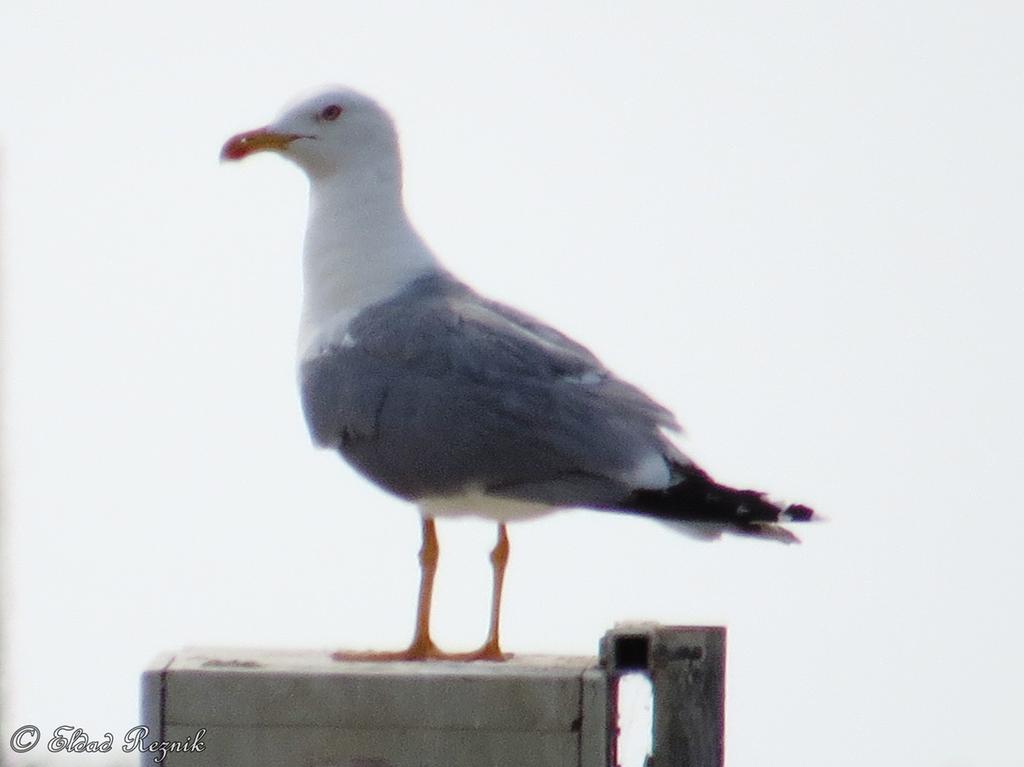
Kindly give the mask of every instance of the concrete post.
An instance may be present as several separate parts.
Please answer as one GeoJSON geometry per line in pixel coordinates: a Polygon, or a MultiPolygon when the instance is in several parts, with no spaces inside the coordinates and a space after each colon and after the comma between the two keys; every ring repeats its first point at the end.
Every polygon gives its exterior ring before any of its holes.
{"type": "Polygon", "coordinates": [[[505,663],[399,662],[337,662],[327,652],[190,649],[159,658],[142,677],[142,722],[149,730],[139,764],[153,767],[162,747],[167,751],[160,764],[172,767],[249,767],[255,764],[299,767],[616,767],[617,680],[623,674],[638,670],[650,676],[653,692],[653,753],[648,767],[723,767],[725,628],[666,627],[646,624],[613,628],[601,641],[600,659],[521,655],[505,663]]]}
{"type": "MultiPolygon", "coordinates": [[[[491,767],[606,767],[608,731],[607,677],[591,658],[523,656],[504,663],[400,662],[336,662],[327,653],[194,649],[163,658],[143,675],[143,721],[151,728],[150,741],[173,743],[163,764],[172,767],[237,767],[265,764],[277,767],[491,767]],[[194,748],[201,729],[202,750],[194,748]]],[[[153,767],[153,753],[144,753],[140,764],[153,767]]]]}

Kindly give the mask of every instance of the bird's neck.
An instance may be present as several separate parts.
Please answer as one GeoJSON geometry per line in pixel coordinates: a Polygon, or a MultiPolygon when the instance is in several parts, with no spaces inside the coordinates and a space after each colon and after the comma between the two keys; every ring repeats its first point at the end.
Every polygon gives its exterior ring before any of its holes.
{"type": "Polygon", "coordinates": [[[400,168],[380,165],[366,168],[351,167],[335,176],[311,179],[309,218],[304,249],[304,292],[299,344],[300,357],[310,352],[310,347],[337,340],[333,335],[343,335],[348,322],[363,309],[395,294],[419,276],[440,269],[437,261],[409,222],[402,199],[400,168]]]}

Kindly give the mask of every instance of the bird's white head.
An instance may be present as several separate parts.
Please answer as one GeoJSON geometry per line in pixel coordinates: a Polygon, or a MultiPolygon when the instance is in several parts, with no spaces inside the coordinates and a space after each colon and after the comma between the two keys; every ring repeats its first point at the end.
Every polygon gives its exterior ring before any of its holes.
{"type": "Polygon", "coordinates": [[[270,125],[233,136],[222,148],[222,160],[239,160],[257,152],[272,151],[299,165],[311,180],[309,215],[303,254],[304,294],[299,349],[303,356],[323,339],[344,338],[347,322],[361,310],[396,293],[419,276],[439,270],[438,262],[408,220],[402,199],[401,164],[396,131],[390,115],[372,99],[349,88],[334,88],[289,106],[270,125]]]}
{"type": "Polygon", "coordinates": [[[221,160],[239,160],[259,151],[275,151],[299,165],[312,178],[322,178],[355,170],[386,172],[398,162],[398,145],[396,131],[390,115],[371,98],[352,89],[337,87],[303,100],[286,108],[275,121],[264,127],[238,134],[227,141],[221,152],[221,160]]]}

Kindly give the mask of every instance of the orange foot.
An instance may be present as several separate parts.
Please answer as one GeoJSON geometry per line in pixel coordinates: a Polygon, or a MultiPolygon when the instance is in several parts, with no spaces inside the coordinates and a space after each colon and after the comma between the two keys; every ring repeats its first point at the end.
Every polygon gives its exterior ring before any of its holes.
{"type": "Polygon", "coordinates": [[[497,662],[508,660],[513,655],[501,652],[499,645],[495,642],[488,642],[476,650],[464,653],[445,653],[429,639],[425,641],[415,641],[404,651],[367,651],[361,652],[340,650],[331,654],[332,659],[338,661],[379,662],[441,660],[448,661],[467,662],[479,660],[497,662]]]}

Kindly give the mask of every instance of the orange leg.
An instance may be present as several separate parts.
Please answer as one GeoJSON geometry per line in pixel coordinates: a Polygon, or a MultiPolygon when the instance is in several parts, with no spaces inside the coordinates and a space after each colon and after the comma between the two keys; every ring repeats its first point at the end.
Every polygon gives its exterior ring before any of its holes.
{"type": "Polygon", "coordinates": [[[422,660],[446,657],[433,642],[430,636],[430,615],[434,582],[439,556],[439,548],[434,519],[424,518],[422,524],[422,544],[419,554],[421,573],[421,580],[418,601],[416,625],[412,642],[406,650],[395,652],[362,652],[338,651],[332,654],[333,660],[376,661],[422,660]]]}
{"type": "Polygon", "coordinates": [[[490,660],[504,660],[511,656],[501,653],[499,638],[501,602],[502,598],[504,577],[509,555],[509,542],[505,523],[500,523],[498,527],[498,538],[490,557],[493,569],[492,604],[489,632],[484,645],[473,654],[477,659],[490,660]]]}
{"type": "Polygon", "coordinates": [[[501,597],[505,569],[508,560],[509,546],[505,524],[499,524],[497,543],[491,553],[493,572],[492,605],[490,627],[488,637],[483,646],[469,653],[444,653],[434,643],[430,635],[430,617],[433,587],[439,556],[439,548],[434,520],[424,517],[422,531],[423,543],[419,554],[421,569],[421,581],[418,602],[416,626],[412,642],[406,650],[398,652],[358,652],[339,651],[332,654],[334,660],[379,661],[392,661],[403,660],[418,661],[431,659],[464,661],[479,660],[504,660],[509,657],[501,652],[499,644],[499,632],[501,597]]]}
{"type": "Polygon", "coordinates": [[[434,581],[439,558],[439,548],[434,519],[424,518],[422,528],[422,545],[419,555],[421,570],[421,581],[418,601],[416,625],[412,642],[406,652],[410,659],[422,659],[444,656],[430,638],[430,619],[434,581]]]}

